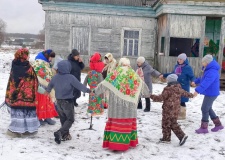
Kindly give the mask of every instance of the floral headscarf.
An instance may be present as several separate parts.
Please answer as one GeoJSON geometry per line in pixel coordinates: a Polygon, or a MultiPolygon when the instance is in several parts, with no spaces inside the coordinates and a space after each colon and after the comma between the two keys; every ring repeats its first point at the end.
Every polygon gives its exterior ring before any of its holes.
{"type": "Polygon", "coordinates": [[[15,54],[14,53],[14,58],[15,60],[19,60],[23,61],[27,60],[27,59],[29,55],[29,50],[25,48],[20,48],[22,49],[17,50],[15,54]]]}

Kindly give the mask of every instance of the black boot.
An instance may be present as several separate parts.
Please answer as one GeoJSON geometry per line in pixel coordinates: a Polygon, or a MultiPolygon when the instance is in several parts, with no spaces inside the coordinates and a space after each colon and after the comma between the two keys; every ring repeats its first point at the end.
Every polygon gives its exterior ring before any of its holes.
{"type": "Polygon", "coordinates": [[[145,107],[144,112],[150,112],[150,108],[151,104],[150,102],[150,98],[145,98],[146,102],[146,109],[145,107]]]}
{"type": "Polygon", "coordinates": [[[142,109],[142,103],[141,98],[140,98],[137,109],[142,109]]]}

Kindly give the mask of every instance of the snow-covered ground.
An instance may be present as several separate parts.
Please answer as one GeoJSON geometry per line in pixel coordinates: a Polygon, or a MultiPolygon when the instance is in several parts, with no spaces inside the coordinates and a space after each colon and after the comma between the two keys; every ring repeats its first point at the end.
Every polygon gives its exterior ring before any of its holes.
{"type": "MultiPolygon", "coordinates": [[[[195,134],[193,131],[199,127],[201,119],[201,105],[203,96],[199,95],[187,103],[187,120],[179,122],[184,131],[189,137],[185,145],[180,147],[178,139],[177,139],[172,132],[172,140],[171,144],[157,144],[158,140],[162,137],[161,130],[161,107],[162,103],[152,103],[151,112],[146,113],[142,110],[138,110],[138,132],[139,144],[136,148],[132,148],[125,152],[114,152],[102,148],[103,134],[106,120],[107,110],[103,116],[93,118],[93,127],[97,131],[89,130],[82,130],[90,127],[90,117],[86,114],[88,99],[87,93],[85,97],[81,97],[78,101],[79,107],[75,107],[75,122],[71,129],[72,140],[70,141],[63,142],[59,145],[54,142],[53,133],[55,131],[60,127],[59,119],[54,119],[58,122],[55,126],[46,125],[39,128],[38,134],[29,137],[21,138],[12,138],[6,134],[7,129],[10,122],[10,116],[5,107],[0,109],[0,160],[74,160],[102,159],[109,160],[117,160],[121,159],[130,160],[143,160],[147,159],[156,160],[165,160],[169,159],[174,160],[221,160],[225,159],[225,130],[214,133],[210,132],[209,134],[201,135],[195,134]]],[[[0,49],[0,103],[3,102],[11,64],[15,50],[5,47],[0,49]]],[[[225,124],[225,93],[224,90],[216,100],[213,106],[216,112],[220,117],[223,124],[225,124]]],[[[154,89],[154,94],[160,94],[166,84],[153,84],[154,89]]],[[[30,50],[31,52],[30,61],[33,61],[39,50],[30,50]]],[[[213,128],[213,124],[210,120],[209,129],[213,128]]],[[[86,75],[82,74],[82,81],[86,75]]],[[[191,92],[195,91],[192,87],[191,92]]]]}

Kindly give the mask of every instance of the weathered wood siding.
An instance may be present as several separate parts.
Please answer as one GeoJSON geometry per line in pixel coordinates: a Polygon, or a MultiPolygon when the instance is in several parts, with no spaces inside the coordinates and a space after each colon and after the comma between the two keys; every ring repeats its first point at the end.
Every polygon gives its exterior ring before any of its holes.
{"type": "Polygon", "coordinates": [[[223,17],[222,20],[220,36],[220,44],[219,48],[220,46],[218,56],[218,61],[222,68],[222,61],[225,60],[224,55],[223,57],[223,52],[225,45],[225,17],[223,17]]]}
{"type": "Polygon", "coordinates": [[[205,23],[206,17],[204,16],[198,16],[180,15],[176,15],[168,14],[163,16],[159,17],[158,24],[158,52],[160,52],[161,44],[161,37],[165,37],[165,45],[164,43],[165,52],[163,56],[159,55],[158,56],[158,60],[159,70],[163,73],[170,72],[172,71],[177,60],[177,57],[171,57],[169,56],[170,44],[170,39],[171,37],[184,38],[199,38],[200,40],[200,45],[199,49],[200,57],[198,58],[188,58],[189,62],[193,69],[196,76],[200,75],[201,60],[203,53],[204,42],[205,32],[205,23]]]}
{"type": "MultiPolygon", "coordinates": [[[[93,15],[73,13],[48,11],[46,13],[46,48],[51,48],[63,56],[68,55],[72,48],[78,48],[83,55],[89,55],[89,56],[95,52],[99,52],[103,55],[109,52],[113,53],[114,57],[121,57],[123,50],[123,29],[136,29],[140,30],[140,43],[139,54],[149,59],[154,58],[155,40],[155,34],[156,20],[153,18],[129,17],[121,16],[99,15],[93,15]]],[[[87,56],[86,60],[89,58],[87,56]]]]}
{"type": "Polygon", "coordinates": [[[53,0],[56,2],[72,2],[87,3],[105,4],[118,5],[133,6],[140,6],[148,4],[149,5],[155,2],[157,0],[53,0]]]}

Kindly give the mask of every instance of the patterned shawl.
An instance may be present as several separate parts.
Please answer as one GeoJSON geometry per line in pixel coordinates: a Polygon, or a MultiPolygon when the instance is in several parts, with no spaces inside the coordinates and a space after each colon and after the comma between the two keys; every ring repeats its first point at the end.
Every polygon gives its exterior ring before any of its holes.
{"type": "Polygon", "coordinates": [[[132,68],[126,66],[120,67],[122,66],[118,66],[113,72],[109,73],[105,79],[102,83],[105,87],[109,89],[116,95],[122,99],[136,104],[137,103],[140,96],[143,83],[143,82],[141,79],[135,72],[132,68]]]}
{"type": "Polygon", "coordinates": [[[8,83],[7,85],[6,94],[5,100],[8,105],[14,108],[19,108],[17,109],[26,108],[35,108],[36,104],[36,93],[38,85],[38,82],[37,77],[32,67],[29,62],[23,59],[17,59],[15,55],[15,58],[12,63],[12,66],[8,83]]]}

